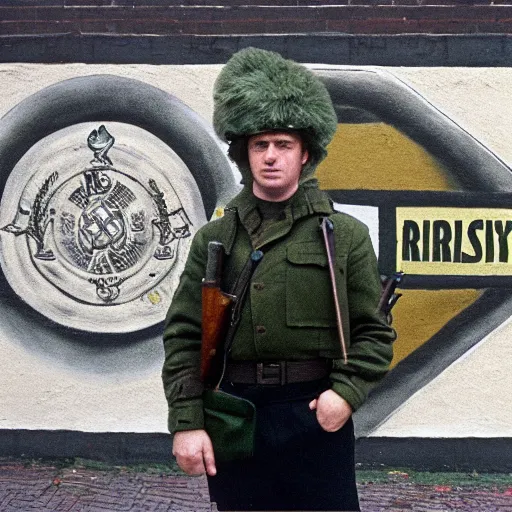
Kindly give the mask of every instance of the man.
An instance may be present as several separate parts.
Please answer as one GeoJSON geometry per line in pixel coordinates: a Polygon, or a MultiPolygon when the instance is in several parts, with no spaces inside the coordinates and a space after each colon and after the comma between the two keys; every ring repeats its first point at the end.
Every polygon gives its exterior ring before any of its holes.
{"type": "Polygon", "coordinates": [[[355,480],[352,412],[362,404],[370,388],[387,373],[395,334],[377,308],[381,290],[376,261],[366,226],[346,214],[335,213],[327,196],[319,190],[314,174],[337,127],[337,118],[325,87],[309,70],[272,52],[249,48],[234,55],[219,74],[214,91],[214,127],[219,136],[230,143],[229,154],[242,172],[244,188],[226,207],[225,216],[200,228],[193,241],[187,263],[167,317],[164,338],[166,357],[162,374],[169,405],[169,429],[174,435],[173,452],[181,468],[191,476],[207,473],[211,497],[220,510],[359,510],[355,480]],[[223,283],[225,291],[230,291],[253,249],[260,249],[264,255],[253,274],[233,340],[221,389],[252,401],[256,407],[255,456],[245,460],[222,463],[215,460],[215,450],[204,428],[199,362],[201,331],[201,280],[205,274],[207,243],[213,240],[221,241],[226,249],[223,283]],[[336,282],[345,340],[341,344],[326,250],[319,223],[327,216],[334,223],[336,282]]]}

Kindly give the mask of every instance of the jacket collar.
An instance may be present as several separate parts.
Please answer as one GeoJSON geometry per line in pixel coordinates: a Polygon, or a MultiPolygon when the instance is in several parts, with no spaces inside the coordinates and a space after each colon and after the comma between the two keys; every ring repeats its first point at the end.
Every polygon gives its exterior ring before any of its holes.
{"type": "MultiPolygon", "coordinates": [[[[297,191],[288,201],[284,210],[284,219],[277,221],[267,230],[263,239],[258,242],[256,249],[276,239],[286,235],[291,229],[295,221],[303,217],[314,215],[330,215],[334,211],[331,202],[325,193],[318,188],[318,182],[316,178],[312,178],[300,184],[297,191]]],[[[258,208],[258,201],[252,192],[250,186],[245,186],[243,190],[226,206],[227,210],[236,211],[241,223],[249,234],[250,236],[256,232],[262,221],[261,215],[258,208]]]]}

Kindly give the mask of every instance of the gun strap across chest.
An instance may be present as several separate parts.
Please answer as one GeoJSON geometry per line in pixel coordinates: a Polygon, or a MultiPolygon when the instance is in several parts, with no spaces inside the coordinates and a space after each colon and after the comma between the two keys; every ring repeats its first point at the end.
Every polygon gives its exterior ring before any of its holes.
{"type": "Polygon", "coordinates": [[[251,253],[249,258],[238,277],[231,293],[235,298],[233,307],[232,308],[230,324],[226,333],[222,350],[222,364],[220,377],[214,389],[218,389],[224,377],[227,364],[227,359],[240,321],[242,309],[249,286],[250,280],[258,264],[263,257],[263,251],[256,250],[251,253]]]}

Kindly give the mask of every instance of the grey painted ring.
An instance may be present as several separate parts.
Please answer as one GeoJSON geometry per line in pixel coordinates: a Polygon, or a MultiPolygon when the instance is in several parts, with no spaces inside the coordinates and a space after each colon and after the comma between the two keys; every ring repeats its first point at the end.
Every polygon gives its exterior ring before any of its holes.
{"type": "MultiPolygon", "coordinates": [[[[197,183],[207,218],[211,216],[217,205],[224,205],[235,192],[237,188],[229,161],[211,128],[202,118],[178,99],[161,90],[139,81],[110,75],[98,75],[70,79],[39,91],[18,104],[0,120],[0,194],[3,194],[9,175],[23,156],[40,140],[60,130],[87,122],[110,121],[134,125],[157,137],[180,157],[197,183]]],[[[161,361],[161,322],[127,334],[120,332],[90,332],[67,327],[51,320],[43,314],[28,306],[8,284],[4,276],[0,276],[0,309],[2,313],[4,333],[8,333],[8,339],[38,353],[46,359],[57,360],[93,373],[129,373],[153,370],[161,361]]]]}

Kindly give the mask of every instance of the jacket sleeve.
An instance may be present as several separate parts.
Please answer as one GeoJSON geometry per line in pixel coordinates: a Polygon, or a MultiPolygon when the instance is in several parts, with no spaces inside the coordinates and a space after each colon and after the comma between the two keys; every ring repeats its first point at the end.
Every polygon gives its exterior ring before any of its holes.
{"type": "Polygon", "coordinates": [[[385,316],[377,309],[382,289],[376,258],[367,228],[363,223],[356,223],[352,233],[352,238],[347,258],[346,293],[348,304],[350,335],[350,343],[347,350],[348,364],[344,364],[343,359],[334,359],[331,376],[332,388],[350,404],[354,411],[362,405],[370,391],[387,373],[393,354],[392,344],[396,337],[394,329],[390,327],[385,316]]]}
{"type": "Polygon", "coordinates": [[[164,343],[165,357],[162,373],[163,384],[169,407],[168,424],[169,431],[173,433],[184,430],[200,429],[204,427],[202,396],[203,387],[200,381],[201,312],[201,282],[205,272],[207,252],[207,242],[203,231],[199,230],[193,239],[185,267],[166,317],[163,339],[164,343]]]}

